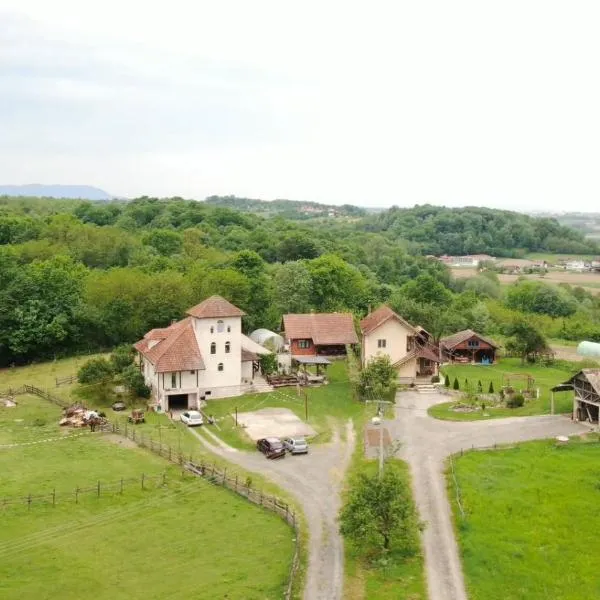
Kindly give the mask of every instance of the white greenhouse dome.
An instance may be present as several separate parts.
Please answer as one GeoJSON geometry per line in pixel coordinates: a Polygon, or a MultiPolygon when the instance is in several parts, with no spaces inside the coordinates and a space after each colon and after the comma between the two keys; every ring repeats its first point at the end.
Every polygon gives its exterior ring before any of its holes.
{"type": "Polygon", "coordinates": [[[254,331],[249,335],[250,339],[264,347],[273,351],[278,352],[284,348],[284,340],[282,336],[267,329],[261,328],[254,331]]]}

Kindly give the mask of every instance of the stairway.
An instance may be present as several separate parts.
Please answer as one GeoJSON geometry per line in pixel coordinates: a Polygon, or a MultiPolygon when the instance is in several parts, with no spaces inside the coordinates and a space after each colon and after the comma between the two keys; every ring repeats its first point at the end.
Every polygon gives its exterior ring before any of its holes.
{"type": "Polygon", "coordinates": [[[416,384],[415,389],[418,393],[425,394],[433,394],[438,392],[437,388],[432,384],[416,384]]]}
{"type": "Polygon", "coordinates": [[[243,392],[248,394],[259,393],[266,393],[274,391],[274,388],[270,385],[267,382],[264,378],[259,375],[255,375],[254,379],[252,384],[247,384],[244,388],[243,392]]]}

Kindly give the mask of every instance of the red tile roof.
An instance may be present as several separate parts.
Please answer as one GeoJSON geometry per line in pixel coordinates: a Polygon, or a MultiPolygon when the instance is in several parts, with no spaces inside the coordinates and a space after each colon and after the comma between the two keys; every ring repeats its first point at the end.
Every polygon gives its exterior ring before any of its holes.
{"type": "Polygon", "coordinates": [[[197,318],[215,318],[238,317],[243,317],[246,313],[222,297],[217,295],[213,295],[194,307],[190,308],[187,312],[187,314],[197,318]]]}
{"type": "Polygon", "coordinates": [[[290,340],[299,339],[311,339],[315,345],[341,345],[358,343],[352,315],[348,313],[316,313],[314,314],[289,314],[283,316],[283,323],[286,339],[290,340]]]}
{"type": "Polygon", "coordinates": [[[366,335],[372,332],[385,322],[392,318],[397,320],[411,331],[418,333],[416,329],[386,305],[382,305],[374,311],[368,314],[360,323],[361,332],[366,335]]]}
{"type": "Polygon", "coordinates": [[[205,369],[205,367],[193,328],[192,319],[188,317],[166,328],[152,330],[141,340],[133,346],[154,365],[156,372],[168,372],[205,369]],[[159,339],[158,343],[149,348],[150,342],[159,339]]]}

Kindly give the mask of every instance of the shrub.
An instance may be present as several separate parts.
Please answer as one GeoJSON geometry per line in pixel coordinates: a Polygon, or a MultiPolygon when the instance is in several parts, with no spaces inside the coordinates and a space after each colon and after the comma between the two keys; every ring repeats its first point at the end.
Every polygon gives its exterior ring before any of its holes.
{"type": "Polygon", "coordinates": [[[483,390],[483,388],[481,380],[479,380],[477,385],[477,389],[478,393],[481,393],[483,390]]]}
{"type": "Polygon", "coordinates": [[[431,378],[431,383],[439,383],[440,379],[439,375],[433,375],[431,378]]]}
{"type": "Polygon", "coordinates": [[[113,364],[104,358],[95,358],[89,360],[81,366],[78,372],[78,381],[82,384],[93,384],[111,379],[114,375],[113,364]]]}
{"type": "Polygon", "coordinates": [[[515,408],[522,407],[524,404],[525,400],[523,395],[521,394],[516,394],[510,397],[509,397],[507,401],[506,402],[507,407],[510,408],[515,408]]]}
{"type": "Polygon", "coordinates": [[[445,376],[445,380],[444,384],[446,388],[449,388],[451,383],[450,380],[449,375],[446,374],[445,376]]]}
{"type": "Polygon", "coordinates": [[[150,388],[145,383],[144,377],[137,367],[132,364],[124,370],[122,374],[123,382],[129,389],[132,395],[143,398],[149,398],[151,393],[150,388]]]}
{"type": "Polygon", "coordinates": [[[459,379],[455,377],[455,379],[453,385],[453,389],[455,390],[459,390],[460,388],[458,380],[459,379]]]}
{"type": "Polygon", "coordinates": [[[494,394],[495,390],[494,391],[493,381],[490,381],[488,392],[490,394],[494,394]]]}

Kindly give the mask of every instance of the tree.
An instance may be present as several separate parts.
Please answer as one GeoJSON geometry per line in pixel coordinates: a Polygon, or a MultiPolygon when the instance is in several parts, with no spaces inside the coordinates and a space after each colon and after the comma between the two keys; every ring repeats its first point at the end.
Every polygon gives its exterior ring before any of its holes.
{"type": "Polygon", "coordinates": [[[359,375],[359,394],[362,399],[380,400],[386,400],[393,401],[397,387],[397,371],[393,366],[388,355],[379,355],[370,359],[359,375]]]}
{"type": "Polygon", "coordinates": [[[576,301],[564,289],[553,287],[537,281],[524,280],[526,281],[519,281],[509,288],[506,299],[507,306],[511,308],[525,312],[530,312],[544,314],[554,317],[564,317],[573,314],[576,310],[576,301]]]}
{"type": "Polygon", "coordinates": [[[312,280],[308,269],[303,262],[297,261],[286,263],[277,267],[274,278],[274,295],[276,307],[281,314],[293,313],[304,313],[310,311],[310,301],[312,280]]]}
{"type": "Polygon", "coordinates": [[[77,374],[79,383],[84,384],[94,384],[106,381],[112,378],[115,372],[113,365],[110,361],[104,358],[95,358],[87,361],[81,366],[77,374]]]}
{"type": "Polygon", "coordinates": [[[277,249],[277,259],[283,263],[303,259],[311,259],[316,258],[319,254],[318,249],[312,237],[307,234],[299,232],[295,232],[288,235],[281,240],[277,249]]]}
{"type": "Polygon", "coordinates": [[[445,377],[444,386],[447,388],[451,387],[450,386],[450,378],[448,374],[446,374],[445,377]]]}
{"type": "Polygon", "coordinates": [[[260,360],[259,360],[262,373],[266,375],[269,375],[277,372],[278,368],[277,354],[272,354],[261,355],[260,360]]]}
{"type": "Polygon", "coordinates": [[[489,394],[494,394],[495,392],[494,388],[493,381],[490,381],[490,383],[488,391],[489,394]]]}
{"type": "Polygon", "coordinates": [[[391,549],[393,542],[396,549],[406,555],[412,555],[418,547],[415,533],[417,529],[417,518],[409,487],[394,463],[387,463],[381,479],[377,474],[369,475],[360,472],[353,486],[349,498],[340,515],[340,532],[358,544],[367,544],[382,548],[387,551],[391,549]]]}
{"type": "Polygon", "coordinates": [[[169,256],[181,252],[183,245],[183,238],[181,234],[176,231],[165,229],[153,229],[144,236],[143,241],[144,244],[151,246],[160,254],[164,256],[169,256]]]}
{"type": "Polygon", "coordinates": [[[421,304],[427,304],[437,306],[446,306],[452,301],[452,293],[441,283],[428,274],[420,274],[417,278],[410,281],[403,285],[400,291],[402,295],[421,304]]]}
{"type": "Polygon", "coordinates": [[[111,354],[110,359],[114,372],[119,373],[123,371],[127,367],[133,363],[135,354],[132,346],[128,344],[123,344],[114,349],[111,354]]]}
{"type": "Polygon", "coordinates": [[[146,398],[150,397],[151,390],[146,384],[143,376],[138,367],[132,364],[124,369],[122,376],[123,383],[127,386],[132,394],[137,397],[146,398]]]}
{"type": "Polygon", "coordinates": [[[453,385],[453,389],[455,390],[459,390],[460,389],[459,382],[457,377],[455,377],[453,385]]]}
{"type": "Polygon", "coordinates": [[[506,345],[507,350],[512,353],[519,355],[523,364],[527,360],[535,361],[538,354],[548,351],[548,345],[543,335],[532,325],[528,322],[523,320],[517,320],[509,326],[506,332],[510,337],[506,345]]]}

